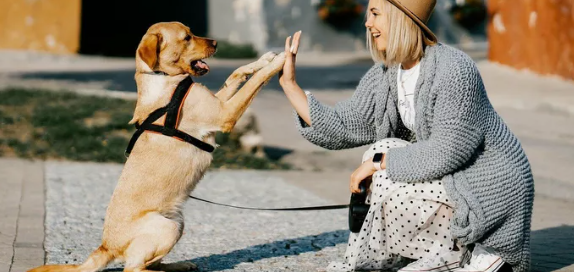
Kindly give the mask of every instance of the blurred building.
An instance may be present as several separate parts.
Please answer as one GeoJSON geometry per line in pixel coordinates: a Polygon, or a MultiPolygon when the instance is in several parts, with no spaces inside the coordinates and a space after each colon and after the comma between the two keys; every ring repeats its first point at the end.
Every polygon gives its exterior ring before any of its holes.
{"type": "Polygon", "coordinates": [[[160,3],[154,0],[123,1],[113,0],[1,0],[0,5],[0,49],[12,49],[42,51],[56,53],[73,53],[92,54],[112,56],[133,56],[141,38],[149,27],[156,22],[169,21],[179,21],[191,27],[192,31],[198,35],[207,35],[207,0],[172,0],[160,3]]]}
{"type": "MultiPolygon", "coordinates": [[[[368,5],[368,0],[209,0],[208,6],[209,14],[209,23],[208,32],[211,37],[235,43],[245,43],[252,44],[259,51],[282,47],[286,37],[301,29],[305,35],[300,48],[304,51],[340,52],[365,51],[365,12],[368,5]]],[[[460,44],[482,42],[486,42],[486,21],[484,17],[472,27],[465,28],[452,19],[451,9],[461,0],[438,0],[437,6],[429,24],[441,41],[450,44],[460,44]]]]}
{"type": "MultiPolygon", "coordinates": [[[[15,49],[41,51],[57,53],[76,53],[115,56],[133,56],[138,43],[148,27],[157,22],[166,21],[179,21],[189,26],[196,35],[207,36],[237,44],[250,44],[259,52],[281,48],[286,37],[299,30],[305,31],[301,46],[301,51],[332,52],[353,52],[366,51],[365,42],[364,14],[369,0],[173,0],[166,2],[151,0],[128,1],[104,0],[1,0],[0,5],[0,49],[15,49]]],[[[488,31],[489,59],[518,68],[527,68],[542,74],[555,74],[574,80],[574,0],[488,0],[488,20],[486,9],[487,0],[438,0],[436,9],[428,24],[443,43],[472,47],[478,44],[486,44],[488,31]]]]}
{"type": "Polygon", "coordinates": [[[37,1],[25,0],[2,0],[0,3],[0,38],[0,48],[5,49],[21,49],[39,51],[44,51],[58,53],[70,53],[77,52],[80,46],[80,32],[81,0],[41,0],[37,1]]]}
{"type": "Polygon", "coordinates": [[[553,74],[574,80],[574,0],[517,0],[513,1],[495,0],[489,0],[489,23],[488,27],[489,39],[489,59],[495,61],[521,69],[526,68],[541,74],[553,74]]]}

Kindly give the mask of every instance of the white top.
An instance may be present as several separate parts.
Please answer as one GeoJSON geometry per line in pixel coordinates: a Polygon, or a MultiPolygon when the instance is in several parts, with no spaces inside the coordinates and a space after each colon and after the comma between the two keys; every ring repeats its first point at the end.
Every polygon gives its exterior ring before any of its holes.
{"type": "Polygon", "coordinates": [[[398,70],[397,76],[398,96],[398,103],[399,113],[402,120],[405,126],[412,131],[414,128],[415,120],[414,95],[417,81],[419,77],[420,73],[420,61],[417,65],[408,70],[403,70],[401,65],[399,65],[398,70]]]}

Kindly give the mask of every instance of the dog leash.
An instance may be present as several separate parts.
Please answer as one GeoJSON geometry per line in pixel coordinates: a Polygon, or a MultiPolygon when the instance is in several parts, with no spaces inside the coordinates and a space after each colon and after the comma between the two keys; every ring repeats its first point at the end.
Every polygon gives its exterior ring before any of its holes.
{"type": "Polygon", "coordinates": [[[366,198],[367,186],[366,188],[365,184],[359,183],[360,193],[352,194],[350,204],[327,205],[319,206],[296,207],[288,208],[259,208],[239,206],[219,203],[189,195],[189,198],[195,200],[214,205],[238,209],[247,210],[270,211],[303,211],[326,210],[330,210],[350,208],[349,219],[349,223],[352,230],[354,225],[358,225],[359,229],[368,211],[368,205],[364,205],[366,198]]]}
{"type": "Polygon", "coordinates": [[[189,195],[189,198],[202,202],[214,205],[227,207],[237,209],[247,210],[268,211],[306,211],[323,210],[327,210],[342,209],[347,208],[350,206],[347,204],[334,205],[314,206],[303,207],[283,208],[263,208],[247,207],[231,205],[227,204],[219,203],[204,199],[189,195]]]}

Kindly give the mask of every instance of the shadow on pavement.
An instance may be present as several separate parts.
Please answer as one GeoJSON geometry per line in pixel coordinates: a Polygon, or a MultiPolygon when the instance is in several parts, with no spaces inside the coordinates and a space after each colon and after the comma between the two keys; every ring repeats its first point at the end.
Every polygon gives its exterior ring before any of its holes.
{"type": "Polygon", "coordinates": [[[252,262],[264,259],[279,257],[295,256],[302,253],[318,251],[324,248],[347,242],[348,234],[348,230],[339,230],[315,235],[291,239],[277,241],[266,244],[258,245],[239,250],[233,251],[223,254],[218,254],[197,258],[190,260],[199,266],[201,271],[217,271],[234,268],[237,265],[244,262],[252,262]]]}
{"type": "Polygon", "coordinates": [[[284,157],[285,156],[292,153],[293,151],[292,149],[288,149],[279,147],[268,146],[264,146],[263,148],[265,153],[267,157],[268,158],[272,160],[277,161],[284,157]]]}
{"type": "MultiPolygon", "coordinates": [[[[250,247],[221,254],[216,254],[197,258],[190,260],[199,266],[200,271],[216,271],[232,269],[240,263],[253,262],[264,259],[279,257],[295,256],[304,253],[318,251],[326,247],[330,247],[347,242],[349,232],[345,229],[320,234],[291,239],[282,240],[250,247]]],[[[569,266],[574,264],[574,226],[564,226],[539,230],[531,232],[531,241],[532,263],[531,271],[542,272],[555,271],[569,266]]],[[[106,271],[123,271],[120,269],[111,269],[106,271]]]]}
{"type": "MultiPolygon", "coordinates": [[[[324,248],[347,242],[348,238],[348,230],[337,230],[316,235],[312,235],[298,238],[282,240],[250,247],[221,254],[217,254],[188,260],[198,265],[200,271],[204,272],[209,271],[217,271],[229,269],[233,269],[237,264],[248,262],[254,262],[259,260],[277,257],[282,257],[295,256],[304,253],[318,251],[324,248]]],[[[104,270],[106,272],[119,271],[123,271],[123,268],[116,268],[104,270]]]]}
{"type": "Polygon", "coordinates": [[[557,270],[574,264],[574,226],[563,225],[563,226],[539,230],[533,231],[531,234],[531,242],[532,262],[531,271],[544,272],[557,270]]]}

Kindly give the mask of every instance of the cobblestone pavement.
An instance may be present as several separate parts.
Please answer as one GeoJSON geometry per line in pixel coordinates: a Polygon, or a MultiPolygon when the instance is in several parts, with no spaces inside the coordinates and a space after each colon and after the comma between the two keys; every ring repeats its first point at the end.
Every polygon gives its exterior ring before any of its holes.
{"type": "MultiPolygon", "coordinates": [[[[346,210],[307,212],[269,212],[245,211],[215,206],[191,200],[185,206],[186,227],[182,239],[166,259],[167,262],[189,260],[197,263],[203,271],[316,271],[326,266],[329,262],[342,256],[347,237],[346,210]]],[[[121,169],[121,165],[81,163],[46,163],[46,239],[47,263],[81,262],[99,243],[105,209],[121,169]]],[[[255,207],[280,207],[330,204],[347,200],[346,178],[331,180],[316,180],[316,182],[341,193],[328,199],[316,191],[310,190],[299,180],[291,182],[290,178],[305,179],[305,175],[291,176],[287,173],[247,171],[223,171],[209,173],[192,194],[225,203],[255,207]]],[[[536,199],[532,238],[533,271],[574,271],[574,219],[572,215],[573,203],[541,196],[536,199]]]]}
{"type": "MultiPolygon", "coordinates": [[[[116,164],[53,162],[34,162],[0,158],[0,171],[0,271],[23,271],[44,263],[80,263],[99,244],[106,207],[122,167],[116,164]]],[[[169,262],[189,260],[197,263],[203,271],[318,271],[330,262],[342,256],[348,233],[345,210],[308,212],[265,212],[237,210],[189,200],[185,206],[186,227],[182,239],[165,260],[169,262]]],[[[258,207],[280,207],[342,203],[348,201],[348,186],[346,174],[287,171],[220,171],[209,173],[192,194],[225,203],[258,207]]],[[[574,201],[536,194],[531,241],[533,271],[574,271],[574,201]]],[[[545,187],[544,183],[539,183],[537,189],[545,187]]]]}
{"type": "MultiPolygon", "coordinates": [[[[203,271],[314,271],[342,254],[347,237],[346,226],[346,210],[307,212],[266,212],[237,210],[190,200],[185,206],[185,232],[181,240],[165,260],[169,262],[187,260],[197,263],[203,271]]],[[[45,245],[48,263],[80,263],[99,244],[105,210],[121,169],[119,165],[48,163],[46,169],[47,198],[46,203],[46,236],[45,245]]],[[[330,204],[330,202],[307,191],[266,173],[233,171],[209,173],[192,194],[225,203],[257,207],[280,207],[330,204]]]]}

